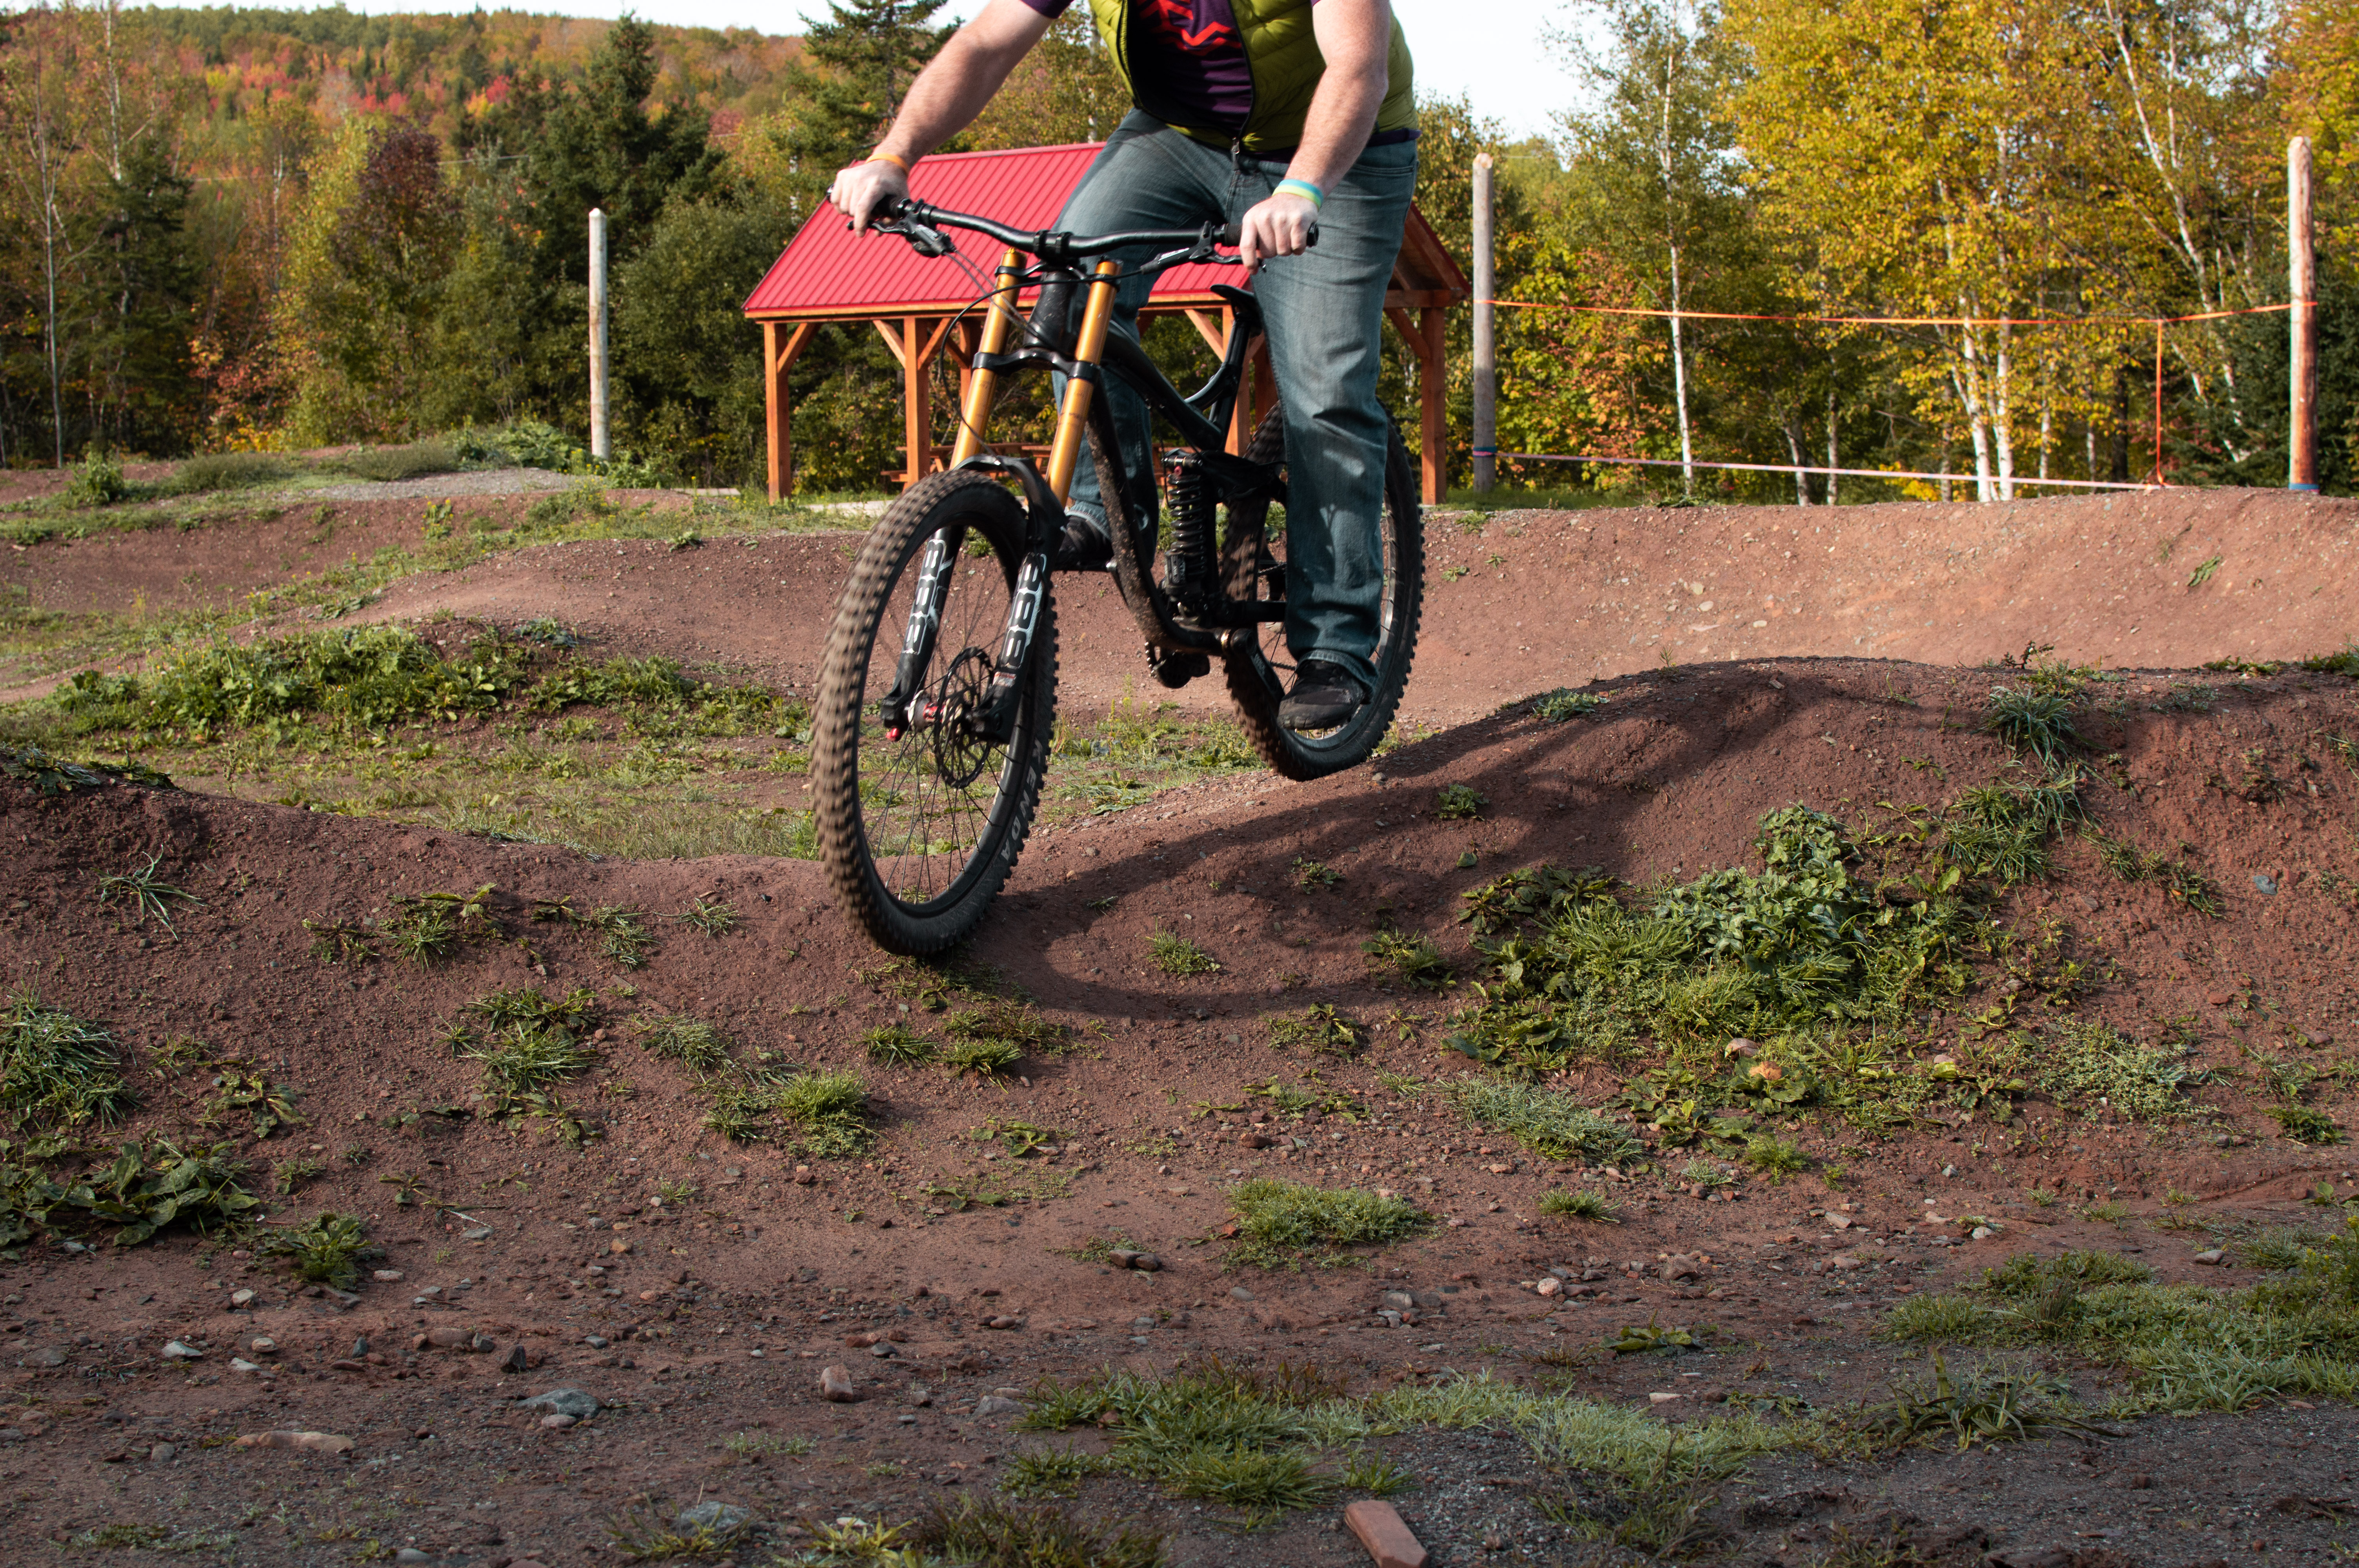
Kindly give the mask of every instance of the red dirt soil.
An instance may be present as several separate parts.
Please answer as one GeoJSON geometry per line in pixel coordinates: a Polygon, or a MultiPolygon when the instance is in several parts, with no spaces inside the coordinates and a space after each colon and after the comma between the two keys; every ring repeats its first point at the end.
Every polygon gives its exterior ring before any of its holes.
{"type": "MultiPolygon", "coordinates": [[[[190,1034],[301,1089],[302,1127],[245,1150],[259,1164],[310,1149],[329,1168],[272,1214],[360,1213],[402,1279],[362,1285],[356,1305],[296,1289],[275,1265],[181,1238],[0,1263],[16,1403],[0,1409],[0,1519],[54,1541],[108,1523],[231,1535],[241,1564],[350,1561],[371,1541],[484,1563],[582,1561],[633,1499],[723,1498],[790,1533],[844,1513],[899,1519],[988,1482],[1022,1439],[979,1398],[1110,1362],[1158,1372],[1212,1357],[1319,1362],[1364,1389],[1448,1372],[1530,1376],[1534,1357],[1653,1316],[1722,1333],[1712,1355],[1581,1365],[1571,1387],[1677,1420],[1734,1390],[1809,1390],[1814,1406],[1880,1396],[1894,1358],[1861,1333],[1877,1310],[2029,1249],[2132,1248],[2168,1280],[2245,1281],[2192,1262],[2202,1238],[2120,1230],[2027,1194],[2111,1195],[2145,1218],[2176,1188],[2200,1218],[2294,1218],[2313,1183],[2348,1181],[2347,1156],[2286,1144],[2238,1090],[2203,1089],[2219,1116],[2156,1130],[2028,1106],[2019,1151],[1962,1117],[1857,1151],[1840,1128],[1802,1134],[1808,1152],[1849,1168],[1840,1195],[1808,1178],[1714,1204],[1636,1183],[1612,1228],[1541,1218],[1540,1192],[1613,1179],[1538,1161],[1377,1078],[1462,1071],[1439,1046],[1449,1002],[1386,984],[1359,946],[1379,910],[1467,968],[1458,894],[1517,865],[1595,863],[1633,882],[1751,861],[1756,816],[1798,799],[1856,820],[1999,777],[2008,753],[1974,727],[1995,673],[1860,657],[1770,657],[1851,646],[1970,662],[2043,641],[2070,657],[2166,663],[2320,653],[2348,638],[2354,504],[2242,492],[1969,507],[1525,514],[1437,535],[1427,634],[1406,714],[1449,729],[1348,776],[1293,786],[1260,774],[1194,786],[1036,839],[970,956],[1031,994],[1081,1044],[999,1087],[867,1063],[859,1038],[881,1023],[930,1022],[838,918],[816,865],[745,860],[633,863],[189,794],[116,786],[45,801],[0,783],[0,975],[115,1032],[138,1068],[138,1129],[193,1133],[205,1078],[152,1070],[166,1043],[190,1034]],[[871,1159],[814,1167],[703,1131],[689,1077],[638,1046],[629,1018],[690,1012],[786,1061],[862,1072],[884,1131],[871,1159]],[[462,1115],[478,1078],[439,1038],[471,998],[520,985],[601,991],[606,1064],[568,1095],[603,1131],[582,1152],[462,1115]],[[1262,1172],[1329,1184],[1399,1186],[1445,1223],[1356,1270],[1223,1270],[1224,1188],[1262,1172]],[[490,884],[502,933],[437,967],[321,965],[302,922],[369,916],[403,895],[490,884]],[[745,916],[723,938],[666,923],[646,968],[622,974],[587,935],[530,922],[534,899],[672,913],[715,897],[745,916]],[[1249,1148],[1233,1104],[1246,1083],[1312,1067],[1379,1114],[1249,1148]],[[1010,1171],[972,1136],[991,1117],[1060,1129],[1064,1152],[1012,1170],[1071,1195],[962,1211],[924,1189],[1010,1171]],[[1321,1001],[1380,1031],[1364,1058],[1315,1062],[1269,1043],[1269,1018],[1321,1001]],[[169,936],[94,900],[95,879],[155,856],[163,879],[198,895],[169,936]],[[1599,714],[1552,725],[1498,703],[1616,668],[1599,714]],[[1612,1303],[1549,1308],[1519,1281],[1585,1260],[1613,1265],[1612,1303]],[[611,1408],[572,1431],[545,1432],[511,1401],[560,1385],[589,1390],[611,1408]],[[348,1458],[230,1447],[226,1438],[285,1427],[352,1436],[348,1458]],[[1158,1252],[1161,1272],[1109,1271],[1062,1254],[1115,1233],[1158,1252]],[[1154,930],[1190,935],[1222,969],[1172,980],[1147,961],[1154,930]],[[1408,1328],[1370,1315],[1384,1286],[1450,1293],[1408,1328]],[[1435,791],[1463,783],[1489,800],[1482,822],[1436,821],[1435,791]],[[1483,641],[1510,593],[1533,627],[1512,658],[1483,641]],[[1669,1252],[1709,1255],[1691,1284],[1620,1270],[1669,1252]],[[1986,1241],[1920,1222],[1926,1205],[2003,1220],[1986,1241]],[[803,1458],[720,1446],[736,1433],[819,1442],[803,1458]],[[821,1403],[818,1368],[853,1366],[863,1400],[821,1403]],[[452,1326],[488,1335],[496,1355],[411,1345],[452,1326]],[[671,1179],[703,1189],[678,1216],[648,1200],[671,1179]],[[1331,890],[1296,887],[1298,856],[1342,872],[1331,890]],[[397,1174],[454,1207],[396,1206],[397,1174]],[[188,1368],[158,1359],[171,1338],[205,1351],[188,1368]],[[882,1358],[848,1331],[902,1333],[882,1358]]],[[[2064,844],[2059,877],[2001,902],[2010,926],[2058,920],[2100,979],[2082,1010],[2143,1038],[2180,1019],[2203,1063],[2237,1066],[2240,1045],[2339,1058],[2358,1036],[2355,775],[2324,737],[2359,738],[2359,682],[2142,674],[2095,688],[2091,801],[2106,831],[2206,871],[2227,909],[2208,921],[2064,844]]],[[[2245,1420],[2148,1423],[2091,1465],[2057,1444],[1820,1473],[1790,1456],[1757,1467],[1737,1535],[1749,1561],[1865,1516],[1878,1492],[1936,1524],[1982,1530],[2005,1561],[2204,1563],[2253,1549],[2322,1550],[2337,1528],[2269,1500],[2346,1493],[2351,1411],[2277,1410],[2245,1420]],[[2124,1507],[2110,1558],[2038,1557],[2092,1527],[2087,1487],[2135,1466],[2205,1522],[2201,1530],[2124,1507]]],[[[623,651],[713,660],[777,681],[808,681],[848,536],[773,535],[673,554],[639,542],[555,545],[396,587],[369,614],[557,615],[623,651]]],[[[1422,1477],[1398,1502],[1440,1563],[1574,1561],[1579,1545],[1533,1510],[1529,1451],[1506,1434],[1425,1434],[1378,1445],[1422,1477]]],[[[1364,1562],[1329,1507],[1240,1536],[1189,1505],[1106,1482],[1084,1508],[1170,1530],[1175,1563],[1364,1562]]],[[[9,560],[51,609],[212,532],[35,547],[9,560]]],[[[1123,627],[1088,583],[1064,596],[1068,707],[1111,701],[1139,669],[1123,627]]],[[[246,546],[258,581],[288,541],[246,546]]]]}

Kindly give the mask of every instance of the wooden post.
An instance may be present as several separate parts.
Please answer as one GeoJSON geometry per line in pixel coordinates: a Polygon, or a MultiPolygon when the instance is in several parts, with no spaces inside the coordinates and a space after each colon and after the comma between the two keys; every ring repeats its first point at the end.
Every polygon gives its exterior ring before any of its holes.
{"type": "Polygon", "coordinates": [[[1494,308],[1493,157],[1486,151],[1474,159],[1473,179],[1473,307],[1472,360],[1473,386],[1472,488],[1478,492],[1488,492],[1495,483],[1496,434],[1495,410],[1496,377],[1494,308]]]}
{"type": "Polygon", "coordinates": [[[780,340],[785,322],[764,321],[764,343],[768,498],[775,503],[785,499],[791,492],[793,479],[788,371],[818,325],[811,321],[794,322],[780,340]]]}
{"type": "Polygon", "coordinates": [[[605,214],[594,207],[589,214],[589,395],[591,455],[602,460],[611,456],[608,404],[607,254],[605,214]]]}
{"type": "Polygon", "coordinates": [[[2292,137],[2288,149],[2288,208],[2290,393],[2288,416],[2289,490],[2312,492],[2319,490],[2316,443],[2317,350],[2316,330],[2316,285],[2311,185],[2311,144],[2308,136],[2292,137]]]}
{"type": "Polygon", "coordinates": [[[2153,483],[2164,486],[2163,416],[2164,319],[2158,318],[2155,321],[2155,344],[2153,390],[2153,483]]]}
{"type": "Polygon", "coordinates": [[[1447,458],[1446,444],[1445,312],[1440,308],[1427,307],[1420,311],[1418,325],[1424,344],[1420,370],[1420,459],[1422,500],[1428,505],[1440,504],[1446,497],[1447,458]]]}
{"type": "Polygon", "coordinates": [[[905,488],[918,483],[925,475],[930,450],[930,412],[929,387],[925,373],[925,360],[921,351],[921,319],[913,316],[903,319],[904,350],[902,356],[905,387],[905,438],[906,449],[905,488]]]}

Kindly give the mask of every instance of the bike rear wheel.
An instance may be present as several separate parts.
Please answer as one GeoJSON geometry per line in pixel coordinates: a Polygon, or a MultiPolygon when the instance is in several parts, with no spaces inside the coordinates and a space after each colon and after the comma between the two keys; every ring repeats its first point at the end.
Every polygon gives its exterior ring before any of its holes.
{"type": "MultiPolygon", "coordinates": [[[[1346,723],[1330,731],[1300,732],[1287,728],[1277,715],[1295,665],[1282,622],[1263,622],[1255,638],[1225,654],[1225,679],[1249,739],[1272,771],[1293,781],[1311,780],[1355,766],[1372,755],[1394,719],[1412,664],[1421,615],[1423,576],[1422,522],[1415,470],[1397,428],[1388,424],[1384,509],[1378,532],[1384,569],[1378,642],[1370,658],[1376,677],[1375,691],[1346,723]]],[[[1286,572],[1286,536],[1266,531],[1267,503],[1232,507],[1223,543],[1225,587],[1232,599],[1261,598],[1286,572]]],[[[1245,456],[1258,463],[1282,464],[1285,454],[1281,411],[1273,407],[1258,427],[1245,456]]]]}
{"type": "Polygon", "coordinates": [[[990,740],[964,722],[978,710],[1008,627],[1025,536],[1024,509],[1002,483],[987,474],[970,471],[931,474],[896,501],[866,540],[840,602],[824,656],[814,720],[812,771],[820,851],[851,922],[888,951],[915,957],[940,953],[972,932],[1015,866],[1037,810],[1053,725],[1057,662],[1054,603],[1045,593],[1018,688],[1013,728],[1006,741],[990,740]],[[935,630],[897,715],[889,713],[930,541],[944,540],[949,566],[935,630]]]}

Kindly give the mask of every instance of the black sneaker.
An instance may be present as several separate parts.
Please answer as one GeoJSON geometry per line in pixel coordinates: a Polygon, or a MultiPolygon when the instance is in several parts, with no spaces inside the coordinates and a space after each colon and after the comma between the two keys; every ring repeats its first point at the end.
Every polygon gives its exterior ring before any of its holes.
{"type": "Polygon", "coordinates": [[[1287,729],[1300,731],[1333,729],[1348,721],[1367,698],[1360,682],[1341,665],[1319,658],[1309,658],[1298,665],[1294,684],[1279,707],[1278,717],[1287,729]]]}
{"type": "Polygon", "coordinates": [[[1052,559],[1052,568],[1065,570],[1102,568],[1112,565],[1113,548],[1110,529],[1103,513],[1091,505],[1070,507],[1067,512],[1066,524],[1052,559]]]}

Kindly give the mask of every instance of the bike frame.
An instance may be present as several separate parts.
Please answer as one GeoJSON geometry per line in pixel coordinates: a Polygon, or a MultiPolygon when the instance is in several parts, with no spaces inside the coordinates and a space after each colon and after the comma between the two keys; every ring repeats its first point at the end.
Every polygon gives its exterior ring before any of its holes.
{"type": "MultiPolygon", "coordinates": [[[[1093,436],[1116,471],[1114,493],[1104,497],[1115,536],[1112,572],[1150,648],[1209,654],[1239,645],[1261,622],[1283,619],[1283,600],[1223,600],[1213,619],[1185,617],[1153,578],[1155,526],[1129,523],[1128,516],[1154,523],[1159,510],[1151,461],[1133,468],[1096,388],[1108,371],[1174,427],[1220,494],[1231,503],[1285,500],[1277,470],[1226,452],[1224,437],[1243,380],[1246,345],[1260,329],[1259,305],[1250,291],[1222,285],[1215,290],[1235,312],[1223,362],[1198,393],[1181,395],[1131,339],[1108,331],[1123,266],[1105,251],[1170,246],[1130,276],[1188,262],[1236,263],[1214,248],[1236,237],[1208,222],[1201,229],[1112,234],[1082,240],[1060,232],[1022,232],[984,219],[905,200],[876,229],[905,237],[920,254],[939,257],[952,251],[942,227],[968,228],[1006,245],[996,272],[949,469],[1002,472],[1016,480],[1027,500],[1027,528],[1008,621],[987,693],[969,712],[921,716],[1003,744],[1012,736],[1021,683],[1065,521],[1072,478],[1093,436]],[[987,452],[983,438],[1003,373],[1042,368],[1067,377],[1045,472],[1027,458],[987,452]],[[1029,323],[1017,314],[1017,296],[1028,285],[1039,290],[1029,323]],[[1086,289],[1078,326],[1067,332],[1075,289],[1086,289]],[[1020,330],[1026,341],[1010,351],[1008,340],[1020,330]]],[[[881,706],[888,734],[897,738],[932,653],[951,573],[964,540],[946,530],[928,541],[893,686],[881,706]]]]}

